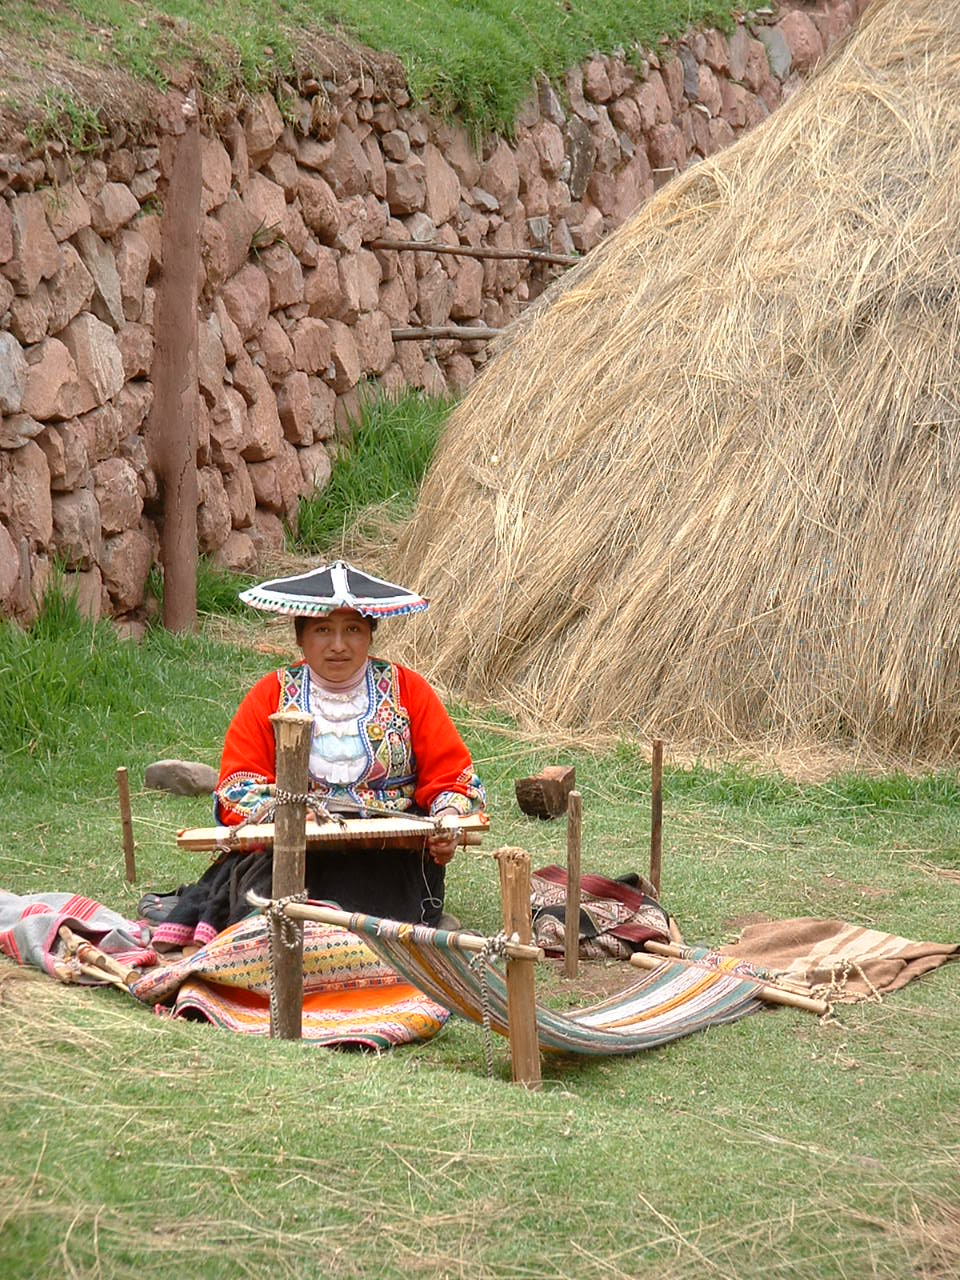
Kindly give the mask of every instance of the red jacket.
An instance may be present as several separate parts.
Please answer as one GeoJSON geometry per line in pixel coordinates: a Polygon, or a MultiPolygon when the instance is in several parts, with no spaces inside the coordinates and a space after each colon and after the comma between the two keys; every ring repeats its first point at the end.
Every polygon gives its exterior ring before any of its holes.
{"type": "MultiPolygon", "coordinates": [[[[483,786],[474,774],[470,755],[436,693],[424,678],[409,669],[371,657],[367,666],[371,700],[368,712],[359,718],[360,735],[368,751],[368,765],[358,781],[346,788],[311,779],[310,789],[321,795],[346,795],[361,802],[374,801],[400,810],[415,807],[428,814],[450,806],[464,814],[484,807],[483,786]]],[[[309,669],[302,663],[270,673],[257,682],[244,698],[226,733],[215,802],[218,820],[231,825],[250,819],[257,807],[270,797],[275,779],[275,740],[270,715],[283,708],[308,709],[309,669]]]]}

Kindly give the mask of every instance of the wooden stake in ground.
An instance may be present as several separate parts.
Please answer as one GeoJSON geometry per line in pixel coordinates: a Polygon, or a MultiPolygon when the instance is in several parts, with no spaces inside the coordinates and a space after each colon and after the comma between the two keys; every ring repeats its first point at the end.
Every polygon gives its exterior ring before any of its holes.
{"type": "MultiPolygon", "coordinates": [[[[506,979],[509,1029],[513,1081],[532,1091],[541,1088],[541,1072],[536,1020],[534,960],[514,958],[508,956],[506,963],[506,979]]],[[[495,856],[499,864],[504,926],[507,937],[522,944],[530,944],[532,940],[532,926],[530,908],[530,857],[524,850],[506,847],[496,851],[495,856]]]]}
{"type": "Polygon", "coordinates": [[[651,769],[651,825],[650,880],[654,886],[658,901],[660,898],[661,880],[662,844],[662,779],[663,739],[655,738],[653,742],[651,769]]]}
{"type": "Polygon", "coordinates": [[[121,818],[125,871],[125,877],[128,883],[132,884],[136,882],[135,847],[132,825],[132,817],[127,769],[121,765],[116,771],[121,818]]]}
{"type": "Polygon", "coordinates": [[[575,789],[569,793],[567,811],[567,895],[564,943],[564,964],[566,977],[576,978],[578,973],[580,907],[581,895],[580,879],[581,865],[582,813],[582,795],[575,789]]]}
{"type": "MultiPolygon", "coordinates": [[[[276,743],[276,777],[277,799],[273,856],[272,895],[274,900],[301,893],[305,886],[305,825],[306,807],[304,798],[308,784],[308,763],[313,718],[298,712],[284,712],[271,715],[276,743]]],[[[303,974],[303,927],[275,915],[270,921],[272,954],[271,1038],[300,1039],[302,1030],[303,974]]]]}

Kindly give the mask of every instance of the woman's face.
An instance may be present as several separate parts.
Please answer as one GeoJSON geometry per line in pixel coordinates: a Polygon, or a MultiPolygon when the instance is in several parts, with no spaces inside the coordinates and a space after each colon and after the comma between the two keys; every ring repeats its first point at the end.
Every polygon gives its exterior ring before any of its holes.
{"type": "Polygon", "coordinates": [[[353,609],[339,608],[328,614],[309,619],[303,627],[299,644],[307,663],[322,679],[333,684],[347,683],[361,671],[368,657],[371,641],[371,629],[368,620],[353,609]]]}

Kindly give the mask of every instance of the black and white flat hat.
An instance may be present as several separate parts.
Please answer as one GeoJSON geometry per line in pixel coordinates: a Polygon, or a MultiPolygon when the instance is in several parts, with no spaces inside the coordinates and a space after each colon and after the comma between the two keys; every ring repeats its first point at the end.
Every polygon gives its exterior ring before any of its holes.
{"type": "Polygon", "coordinates": [[[337,608],[350,608],[371,619],[405,616],[428,609],[428,601],[397,584],[374,577],[341,560],[329,565],[319,567],[308,573],[268,581],[240,592],[239,599],[258,609],[287,616],[310,616],[326,614],[337,608]]]}

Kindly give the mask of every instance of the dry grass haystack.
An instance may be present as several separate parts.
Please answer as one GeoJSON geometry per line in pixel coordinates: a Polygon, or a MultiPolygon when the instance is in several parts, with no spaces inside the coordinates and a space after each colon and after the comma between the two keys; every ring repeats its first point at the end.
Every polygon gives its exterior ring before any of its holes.
{"type": "Polygon", "coordinates": [[[419,628],[417,661],[448,689],[507,707],[529,724],[595,739],[629,725],[698,747],[831,741],[933,760],[956,753],[960,730],[960,8],[937,0],[875,0],[861,26],[806,88],[742,143],[677,178],[566,280],[553,300],[528,319],[473,389],[453,419],[393,568],[435,599],[431,633],[419,628]]]}

